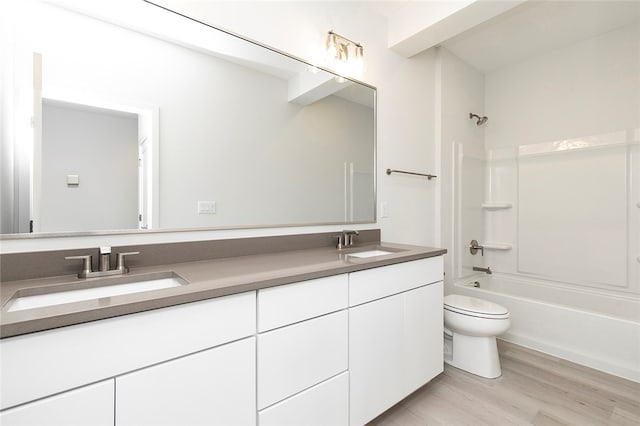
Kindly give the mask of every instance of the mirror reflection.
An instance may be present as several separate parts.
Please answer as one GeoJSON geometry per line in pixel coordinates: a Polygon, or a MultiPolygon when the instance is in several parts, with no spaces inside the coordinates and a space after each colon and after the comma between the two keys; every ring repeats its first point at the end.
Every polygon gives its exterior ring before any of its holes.
{"type": "Polygon", "coordinates": [[[10,198],[3,194],[2,234],[152,229],[257,227],[261,226],[369,222],[375,221],[375,89],[309,67],[305,63],[148,4],[129,4],[126,15],[120,11],[72,10],[38,2],[17,6],[15,59],[14,63],[16,116],[34,116],[34,129],[16,129],[14,137],[13,179],[21,185],[10,198]]]}

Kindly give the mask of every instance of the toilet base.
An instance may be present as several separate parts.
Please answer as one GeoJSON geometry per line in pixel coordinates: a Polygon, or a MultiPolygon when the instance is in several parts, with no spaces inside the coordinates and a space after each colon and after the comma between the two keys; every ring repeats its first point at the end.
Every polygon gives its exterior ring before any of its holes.
{"type": "Polygon", "coordinates": [[[453,332],[450,355],[446,354],[444,358],[445,363],[473,374],[486,378],[493,379],[501,376],[501,367],[497,347],[496,338],[492,336],[488,337],[482,337],[466,336],[453,332]]]}

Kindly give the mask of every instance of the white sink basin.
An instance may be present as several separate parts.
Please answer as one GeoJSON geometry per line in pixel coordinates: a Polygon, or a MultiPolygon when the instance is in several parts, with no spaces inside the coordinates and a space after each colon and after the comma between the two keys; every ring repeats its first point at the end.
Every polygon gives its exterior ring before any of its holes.
{"type": "Polygon", "coordinates": [[[166,274],[155,274],[151,276],[131,277],[124,284],[122,279],[111,285],[105,285],[104,280],[100,280],[93,282],[94,286],[87,288],[58,291],[41,294],[28,295],[16,297],[10,301],[7,311],[10,312],[56,305],[67,303],[89,300],[161,289],[176,287],[187,284],[183,279],[172,273],[166,274]]]}
{"type": "Polygon", "coordinates": [[[353,253],[349,253],[347,256],[362,258],[374,257],[384,255],[391,254],[394,252],[389,251],[374,249],[376,250],[371,250],[360,252],[353,253]]]}

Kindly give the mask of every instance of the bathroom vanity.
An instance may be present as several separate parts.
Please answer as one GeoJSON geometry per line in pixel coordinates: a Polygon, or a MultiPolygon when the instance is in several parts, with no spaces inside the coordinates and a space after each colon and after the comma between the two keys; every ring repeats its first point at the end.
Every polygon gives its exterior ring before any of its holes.
{"type": "Polygon", "coordinates": [[[378,243],[342,250],[329,247],[134,268],[131,275],[170,270],[189,283],[183,286],[11,312],[7,312],[12,297],[35,285],[59,285],[63,278],[23,280],[3,284],[2,338],[0,342],[2,381],[0,422],[6,426],[36,423],[48,418],[65,425],[172,425],[176,424],[267,425],[306,424],[363,425],[442,372],[442,256],[446,250],[378,243]]]}

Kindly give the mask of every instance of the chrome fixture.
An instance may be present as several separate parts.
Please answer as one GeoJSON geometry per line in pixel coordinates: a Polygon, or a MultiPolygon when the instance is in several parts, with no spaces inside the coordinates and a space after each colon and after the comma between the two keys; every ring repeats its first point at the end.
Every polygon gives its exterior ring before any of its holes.
{"type": "Polygon", "coordinates": [[[389,175],[393,173],[407,174],[411,175],[422,176],[427,177],[429,181],[430,179],[438,177],[435,175],[427,174],[415,172],[391,169],[388,168],[386,171],[386,174],[389,175]]]}
{"type": "Polygon", "coordinates": [[[476,255],[476,254],[479,249],[481,252],[482,257],[484,253],[484,246],[480,245],[479,245],[478,241],[474,239],[474,240],[471,241],[469,247],[471,255],[476,255]]]}
{"type": "Polygon", "coordinates": [[[101,246],[99,249],[99,264],[97,272],[92,270],[92,255],[67,256],[65,259],[70,260],[83,260],[82,268],[77,278],[87,278],[108,276],[125,274],[129,272],[129,268],[125,264],[125,257],[127,256],[140,254],[137,252],[122,252],[117,254],[116,269],[110,269],[111,251],[111,247],[107,246],[101,246]]]}
{"type": "Polygon", "coordinates": [[[480,285],[479,281],[474,281],[468,285],[475,288],[479,288],[480,286],[480,285]]]}
{"type": "MultiPolygon", "coordinates": [[[[475,267],[474,265],[473,270],[474,271],[484,272],[487,274],[492,274],[490,267],[485,268],[479,267],[475,267]]],[[[479,288],[479,283],[478,286],[479,288]]]]}
{"type": "Polygon", "coordinates": [[[99,255],[100,253],[98,271],[105,272],[103,271],[108,271],[112,268],[110,267],[111,251],[111,247],[107,246],[101,246],[99,249],[99,255]]]}
{"type": "Polygon", "coordinates": [[[362,73],[363,67],[363,47],[362,45],[336,33],[331,30],[328,33],[326,41],[326,53],[329,66],[332,66],[342,73],[349,75],[358,75],[362,73]]]}
{"type": "Polygon", "coordinates": [[[343,230],[341,234],[334,237],[338,239],[337,249],[341,249],[343,248],[352,246],[354,243],[354,236],[358,236],[360,232],[353,230],[343,230]]]}
{"type": "Polygon", "coordinates": [[[469,113],[469,119],[473,119],[476,118],[477,120],[476,125],[479,126],[483,125],[484,124],[488,121],[488,117],[484,116],[480,116],[476,114],[472,113],[469,113]]]}

